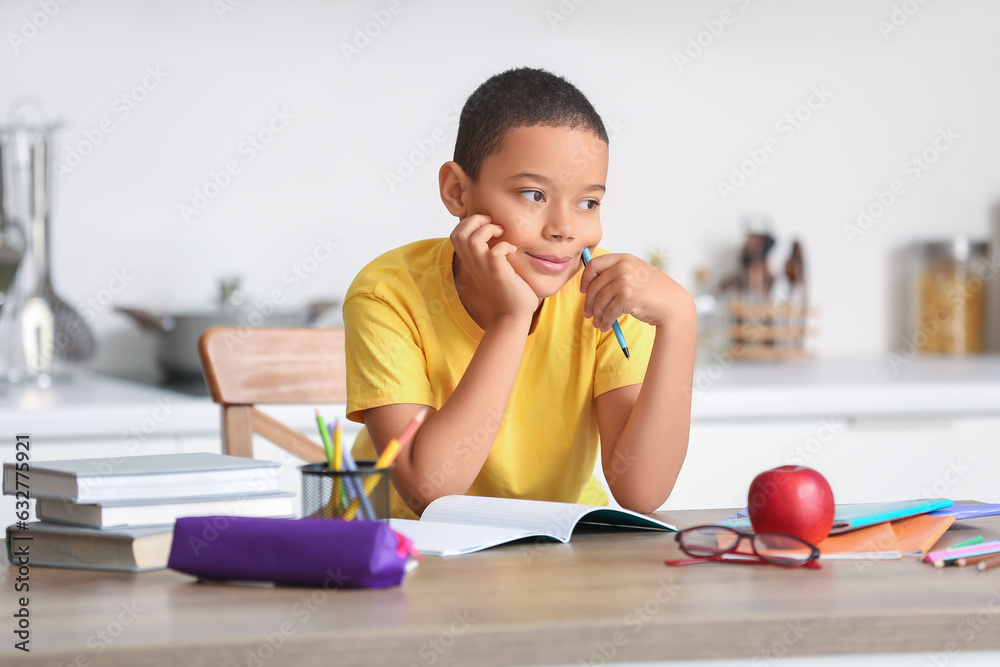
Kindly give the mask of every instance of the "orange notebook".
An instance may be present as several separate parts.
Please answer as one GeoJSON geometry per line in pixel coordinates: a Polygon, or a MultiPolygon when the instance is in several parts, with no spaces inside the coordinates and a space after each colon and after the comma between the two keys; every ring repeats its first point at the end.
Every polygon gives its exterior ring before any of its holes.
{"type": "Polygon", "coordinates": [[[892,526],[890,522],[883,522],[875,525],[847,532],[829,536],[817,545],[821,553],[821,559],[848,559],[869,560],[898,559],[902,557],[902,551],[892,526]]]}
{"type": "Polygon", "coordinates": [[[955,521],[957,517],[951,516],[934,516],[925,514],[892,521],[892,526],[899,544],[900,549],[904,554],[917,555],[923,555],[930,551],[935,544],[955,521]]]}

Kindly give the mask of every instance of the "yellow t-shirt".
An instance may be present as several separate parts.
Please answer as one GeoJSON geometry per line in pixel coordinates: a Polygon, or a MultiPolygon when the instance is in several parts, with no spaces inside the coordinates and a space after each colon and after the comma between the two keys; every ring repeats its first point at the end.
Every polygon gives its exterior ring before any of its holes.
{"type": "MultiPolygon", "coordinates": [[[[598,451],[599,435],[593,399],[606,391],[643,382],[655,329],[627,315],[619,319],[632,359],[627,361],[612,331],[600,332],[583,315],[584,295],[579,291],[580,271],[557,294],[544,300],[534,331],[529,334],[505,415],[494,415],[501,423],[488,457],[467,494],[473,495],[605,504],[608,498],[592,475],[598,451]]],[[[343,306],[347,357],[347,418],[362,423],[364,410],[389,404],[412,403],[440,409],[457,387],[484,333],[461,304],[454,281],[452,265],[454,249],[450,239],[432,239],[412,243],[382,255],[362,270],[350,287],[343,306]]],[[[375,452],[365,429],[355,441],[354,454],[360,460],[372,460],[375,452]]],[[[416,518],[392,489],[392,516],[416,518]]]]}

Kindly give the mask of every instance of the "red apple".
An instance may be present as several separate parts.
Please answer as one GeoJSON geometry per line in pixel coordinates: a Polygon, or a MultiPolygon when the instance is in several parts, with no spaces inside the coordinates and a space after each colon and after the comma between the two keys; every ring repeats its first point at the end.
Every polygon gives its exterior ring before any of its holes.
{"type": "Polygon", "coordinates": [[[790,534],[816,545],[828,536],[833,524],[835,508],[832,489],[826,479],[817,471],[808,467],[795,465],[785,465],[760,473],[750,485],[748,503],[749,518],[755,532],[777,532],[790,534]]]}

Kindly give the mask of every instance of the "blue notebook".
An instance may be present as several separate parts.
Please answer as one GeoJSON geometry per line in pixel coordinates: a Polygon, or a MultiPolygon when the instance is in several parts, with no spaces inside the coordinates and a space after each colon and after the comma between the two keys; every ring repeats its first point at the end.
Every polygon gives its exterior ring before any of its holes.
{"type": "MultiPolygon", "coordinates": [[[[954,503],[951,499],[938,498],[900,501],[848,504],[836,504],[834,520],[830,535],[834,535],[897,519],[923,514],[950,506],[954,503]]],[[[752,529],[750,520],[744,509],[736,517],[720,521],[719,524],[739,529],[752,529]]]]}
{"type": "Polygon", "coordinates": [[[957,520],[962,520],[1000,514],[1000,504],[975,503],[977,504],[955,504],[943,509],[930,513],[935,516],[955,516],[957,520]]]}

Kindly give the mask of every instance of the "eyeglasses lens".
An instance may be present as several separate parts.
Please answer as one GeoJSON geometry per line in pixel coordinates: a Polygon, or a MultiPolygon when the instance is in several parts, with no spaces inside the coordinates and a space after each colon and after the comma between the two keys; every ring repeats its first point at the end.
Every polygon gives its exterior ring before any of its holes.
{"type": "Polygon", "coordinates": [[[806,562],[813,553],[812,548],[809,544],[797,538],[786,535],[771,533],[762,533],[754,536],[753,541],[754,548],[760,557],[774,563],[784,565],[794,565],[806,562]]]}
{"type": "Polygon", "coordinates": [[[693,556],[714,556],[725,552],[732,548],[733,544],[740,539],[740,535],[731,529],[720,527],[707,526],[685,531],[682,535],[682,543],[688,553],[693,556]]]}

